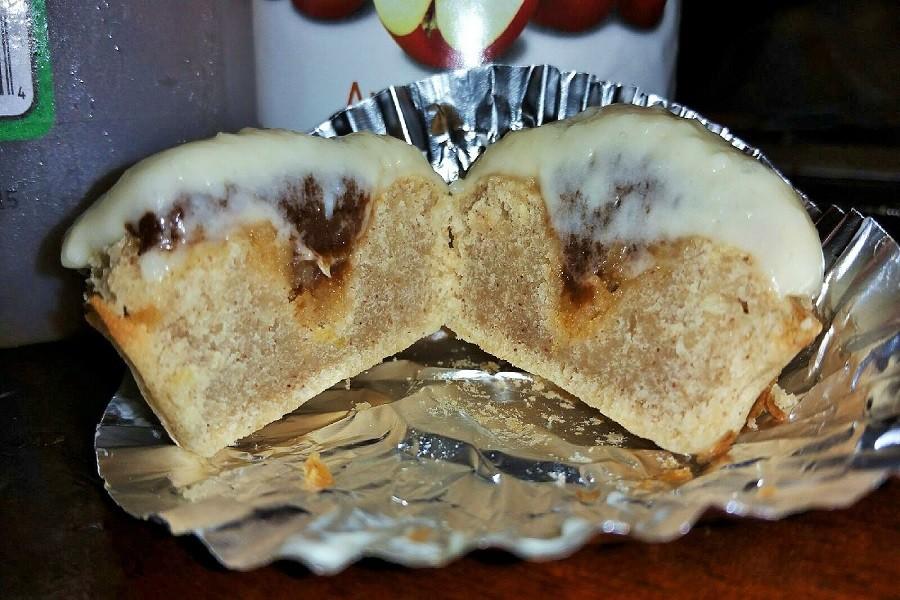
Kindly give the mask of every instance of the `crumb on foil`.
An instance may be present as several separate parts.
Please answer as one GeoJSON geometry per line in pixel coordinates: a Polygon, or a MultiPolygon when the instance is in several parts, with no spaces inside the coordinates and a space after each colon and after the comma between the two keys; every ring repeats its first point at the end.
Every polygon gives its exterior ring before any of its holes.
{"type": "Polygon", "coordinates": [[[372,404],[368,401],[356,402],[353,407],[356,412],[361,412],[372,408],[372,404]]]}
{"type": "Polygon", "coordinates": [[[432,529],[425,527],[414,527],[406,532],[406,537],[411,541],[417,543],[427,543],[432,537],[433,533],[432,529]]]}
{"type": "Polygon", "coordinates": [[[799,398],[797,396],[782,389],[779,385],[774,384],[771,391],[772,403],[775,408],[779,409],[785,417],[786,421],[789,417],[791,412],[799,402],[799,398]]]}
{"type": "Polygon", "coordinates": [[[303,465],[304,477],[304,487],[310,491],[318,492],[328,488],[334,485],[334,479],[327,467],[321,460],[318,452],[313,452],[306,460],[303,465]]]}
{"type": "Polygon", "coordinates": [[[756,400],[747,417],[745,429],[753,431],[758,430],[760,425],[758,419],[766,413],[771,417],[771,422],[777,424],[788,420],[791,411],[799,401],[795,395],[786,392],[775,382],[763,391],[756,400]]]}
{"type": "Polygon", "coordinates": [[[709,448],[696,454],[696,459],[698,463],[707,465],[725,456],[730,449],[737,437],[737,432],[729,431],[709,448]]]}
{"type": "Polygon", "coordinates": [[[680,468],[663,470],[657,475],[656,479],[676,486],[691,480],[694,477],[689,467],[678,467],[680,468]]]}
{"type": "Polygon", "coordinates": [[[588,504],[597,501],[600,496],[600,490],[598,489],[585,490],[580,488],[576,490],[575,494],[577,498],[580,502],[588,504]]]}

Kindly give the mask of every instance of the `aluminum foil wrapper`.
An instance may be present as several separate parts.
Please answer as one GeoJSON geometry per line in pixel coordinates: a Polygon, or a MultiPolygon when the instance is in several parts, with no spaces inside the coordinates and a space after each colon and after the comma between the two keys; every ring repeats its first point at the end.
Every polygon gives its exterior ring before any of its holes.
{"type": "MultiPolygon", "coordinates": [[[[493,358],[444,331],[319,396],[290,415],[206,460],[174,446],[128,377],[109,405],[95,434],[99,470],[113,499],[133,516],[166,522],[174,534],[194,533],[228,568],[249,569],[279,559],[297,559],[319,574],[336,572],[364,555],[408,565],[442,565],[474,548],[498,547],[529,559],[549,559],[570,554],[598,533],[626,535],[645,541],[666,541],[685,534],[709,507],[735,515],[773,519],[811,508],[837,508],[852,503],[900,467],[900,248],[874,220],[832,208],[823,211],[806,201],[823,241],[827,265],[825,286],[815,305],[826,326],[818,340],[783,371],[779,384],[799,399],[781,423],[765,416],[741,434],[726,455],[706,466],[637,438],[550,383],[493,358]]],[[[768,164],[762,153],[685,107],[631,87],[547,66],[523,67],[492,66],[431,77],[408,85],[391,87],[327,120],[314,133],[329,137],[361,130],[390,134],[420,148],[447,182],[462,176],[485,148],[507,132],[565,118],[589,107],[614,103],[659,105],[684,118],[696,119],[739,149],[768,164]]]]}

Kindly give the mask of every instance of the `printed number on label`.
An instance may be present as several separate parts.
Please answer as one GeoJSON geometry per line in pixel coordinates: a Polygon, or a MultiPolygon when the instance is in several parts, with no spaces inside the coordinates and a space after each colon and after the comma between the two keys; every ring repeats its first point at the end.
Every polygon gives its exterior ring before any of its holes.
{"type": "Polygon", "coordinates": [[[34,90],[32,52],[32,43],[29,24],[29,4],[27,0],[0,0],[0,117],[13,117],[23,115],[30,109],[34,101],[34,90]]]}

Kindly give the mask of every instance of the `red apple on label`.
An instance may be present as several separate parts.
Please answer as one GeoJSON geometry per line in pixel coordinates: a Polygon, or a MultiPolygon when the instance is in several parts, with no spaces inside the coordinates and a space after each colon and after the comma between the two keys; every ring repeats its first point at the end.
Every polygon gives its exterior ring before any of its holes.
{"type": "Polygon", "coordinates": [[[606,18],[612,10],[616,0],[540,0],[537,10],[532,20],[539,25],[565,32],[581,32],[593,27],[606,18]]]}
{"type": "Polygon", "coordinates": [[[657,26],[661,20],[664,13],[666,0],[619,0],[618,5],[618,11],[623,20],[636,27],[649,29],[657,26]]]}
{"type": "Polygon", "coordinates": [[[405,52],[417,61],[436,68],[452,68],[476,66],[485,63],[502,54],[518,37],[535,11],[538,0],[375,0],[376,10],[384,26],[405,52]]]}
{"type": "Polygon", "coordinates": [[[292,0],[295,7],[306,15],[313,18],[327,20],[342,19],[350,16],[364,4],[366,0],[292,0]]]}

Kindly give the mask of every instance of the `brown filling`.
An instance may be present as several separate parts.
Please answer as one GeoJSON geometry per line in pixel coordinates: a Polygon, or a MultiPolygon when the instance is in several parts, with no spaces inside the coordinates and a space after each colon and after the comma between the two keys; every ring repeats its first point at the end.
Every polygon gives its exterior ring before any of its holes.
{"type": "Polygon", "coordinates": [[[126,230],[139,240],[139,253],[142,254],[150,249],[157,248],[164,250],[171,250],[185,240],[185,228],[184,224],[185,200],[179,200],[166,215],[160,216],[152,212],[146,212],[136,225],[131,223],[126,225],[126,230]]]}
{"type": "Polygon", "coordinates": [[[317,254],[323,263],[329,266],[331,278],[341,278],[346,271],[346,264],[355,241],[361,233],[365,221],[366,211],[370,197],[354,180],[347,178],[342,180],[344,191],[336,200],[331,218],[327,218],[325,213],[323,188],[313,176],[307,176],[300,182],[289,185],[281,196],[278,209],[293,226],[297,237],[292,263],[294,276],[292,300],[303,291],[310,289],[325,276],[317,263],[304,258],[300,252],[302,245],[317,254]]]}
{"type": "Polygon", "coordinates": [[[598,282],[602,283],[608,293],[614,294],[628,278],[625,271],[625,267],[630,256],[643,247],[636,244],[627,244],[616,243],[609,245],[570,235],[563,249],[565,262],[562,274],[564,293],[570,302],[577,307],[592,301],[596,295],[598,282]]]}
{"type": "MultiPolygon", "coordinates": [[[[370,194],[349,177],[341,180],[342,191],[336,199],[330,219],[325,213],[324,190],[316,177],[309,175],[300,180],[289,182],[280,194],[275,195],[276,207],[293,229],[291,239],[293,244],[291,301],[327,277],[340,278],[347,272],[348,260],[354,243],[361,236],[366,220],[370,194]],[[311,259],[305,249],[314,253],[319,260],[311,259]],[[319,263],[329,270],[329,276],[322,272],[319,263]]],[[[190,241],[186,237],[185,219],[191,212],[191,198],[183,197],[178,199],[169,212],[161,216],[149,211],[135,224],[131,223],[126,226],[127,231],[138,240],[140,255],[153,248],[168,251],[190,241]]],[[[224,211],[228,206],[228,198],[218,200],[218,204],[224,211]]]]}
{"type": "Polygon", "coordinates": [[[617,242],[609,244],[594,241],[594,232],[609,226],[613,218],[625,202],[639,202],[644,213],[649,215],[652,209],[653,196],[659,185],[654,179],[635,182],[618,182],[615,187],[615,199],[590,211],[580,189],[560,195],[560,209],[566,217],[576,217],[585,226],[580,234],[570,234],[562,240],[563,252],[562,278],[564,295],[575,309],[594,300],[600,282],[609,294],[614,294],[628,278],[625,268],[630,257],[640,250],[647,249],[645,245],[617,242]]]}

